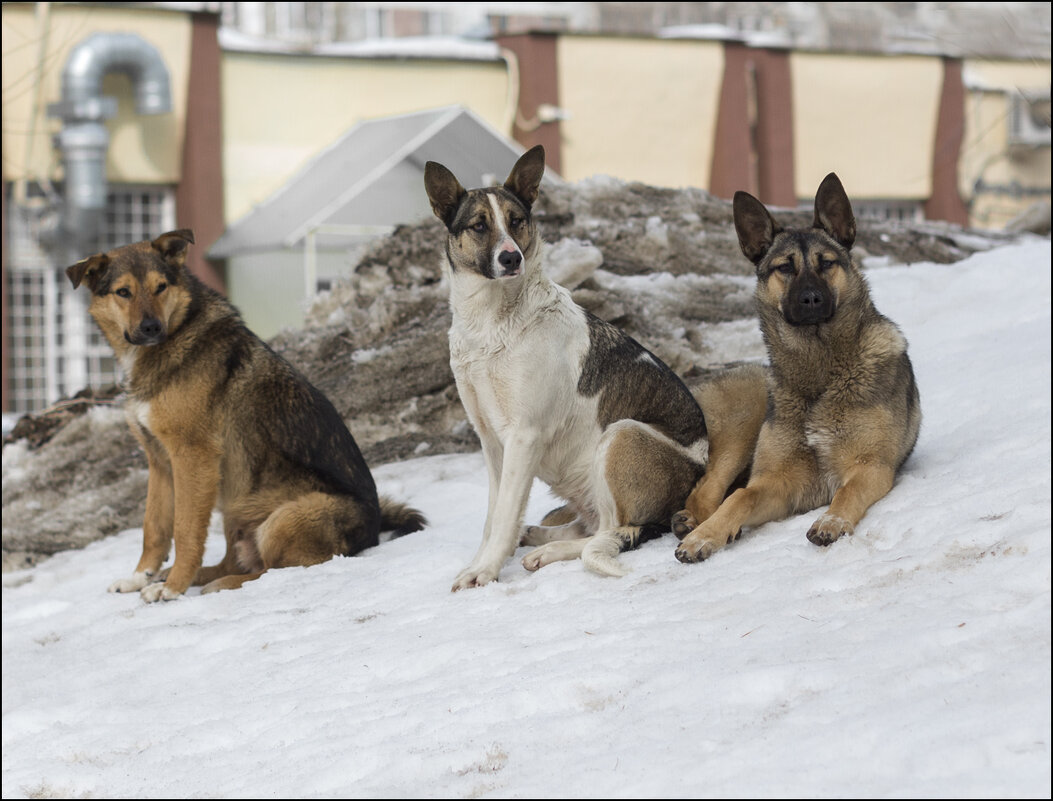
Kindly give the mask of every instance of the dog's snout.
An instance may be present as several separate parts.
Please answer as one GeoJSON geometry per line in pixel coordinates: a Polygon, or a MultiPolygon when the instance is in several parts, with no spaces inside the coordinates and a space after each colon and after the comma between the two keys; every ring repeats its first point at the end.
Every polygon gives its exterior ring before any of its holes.
{"type": "Polygon", "coordinates": [[[498,256],[498,263],[507,275],[517,272],[522,262],[522,254],[517,250],[502,250],[498,256]]]}
{"type": "Polygon", "coordinates": [[[162,328],[160,321],[155,318],[146,318],[141,323],[139,327],[140,333],[145,336],[151,338],[156,336],[161,332],[162,328]]]}
{"type": "Polygon", "coordinates": [[[792,325],[816,325],[824,323],[832,318],[836,305],[835,297],[829,288],[817,281],[810,280],[805,275],[800,283],[790,289],[790,301],[784,312],[785,319],[792,325]]]}

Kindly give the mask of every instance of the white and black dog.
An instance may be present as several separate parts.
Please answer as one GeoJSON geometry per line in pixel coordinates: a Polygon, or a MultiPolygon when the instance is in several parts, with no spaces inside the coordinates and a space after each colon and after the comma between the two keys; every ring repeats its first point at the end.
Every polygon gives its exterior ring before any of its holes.
{"type": "Polygon", "coordinates": [[[684,384],[665,364],[630,337],[576,305],[567,290],[547,278],[542,267],[543,244],[531,213],[544,172],[544,149],[538,145],[518,159],[504,185],[467,191],[447,168],[433,161],[426,164],[424,184],[434,212],[447,228],[445,271],[449,283],[452,318],[450,333],[451,364],[461,400],[480,439],[489,475],[489,501],[482,546],[454,583],[453,591],[492,582],[519,543],[538,546],[522,559],[527,570],[580,556],[588,569],[604,575],[624,575],[616,554],[666,530],[705,468],[708,452],[707,430],[702,411],[684,384]],[[523,528],[522,520],[534,477],[543,479],[568,505],[543,522],[562,524],[523,528]]]}

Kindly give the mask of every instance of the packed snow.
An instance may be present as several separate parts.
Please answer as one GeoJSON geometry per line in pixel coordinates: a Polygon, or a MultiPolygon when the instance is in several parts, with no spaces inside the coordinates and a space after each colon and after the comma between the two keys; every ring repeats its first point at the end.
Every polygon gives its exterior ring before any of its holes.
{"type": "MultiPolygon", "coordinates": [[[[618,580],[591,575],[577,561],[526,572],[515,555],[493,585],[452,594],[451,583],[479,546],[488,492],[481,455],[445,455],[380,466],[374,472],[381,492],[420,507],[432,524],[425,530],[319,566],[273,571],[242,589],[147,606],[135,595],[107,594],[110,581],[131,574],[142,534],[134,529],[3,577],[3,797],[247,797],[1039,797],[1050,797],[1050,242],[1034,239],[980,253],[953,265],[871,266],[868,274],[877,306],[900,325],[908,339],[925,413],[920,440],[891,493],[871,508],[853,536],[821,549],[804,539],[815,512],[760,527],[700,565],[677,563],[671,533],[620,557],[632,572],[618,580]]],[[[736,324],[721,334],[735,352],[762,356],[758,332],[736,324]]],[[[532,522],[557,503],[539,483],[526,514],[532,522]]],[[[218,560],[224,546],[216,528],[206,559],[218,560]]]]}

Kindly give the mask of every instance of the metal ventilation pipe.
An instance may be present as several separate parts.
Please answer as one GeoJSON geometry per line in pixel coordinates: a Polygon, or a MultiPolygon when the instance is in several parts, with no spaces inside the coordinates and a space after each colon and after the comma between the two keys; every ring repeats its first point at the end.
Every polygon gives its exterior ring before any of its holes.
{"type": "Polygon", "coordinates": [[[62,73],[62,100],[48,105],[48,116],[63,119],[63,126],[54,141],[61,152],[65,175],[65,205],[62,224],[64,238],[78,251],[90,246],[100,227],[107,200],[106,164],[109,136],[104,120],[117,114],[116,98],[102,96],[102,79],[109,72],[124,72],[131,78],[135,94],[137,112],[144,115],[165,113],[172,109],[169,73],[157,49],[138,35],[129,33],[96,33],[83,40],[70,53],[62,73]]]}

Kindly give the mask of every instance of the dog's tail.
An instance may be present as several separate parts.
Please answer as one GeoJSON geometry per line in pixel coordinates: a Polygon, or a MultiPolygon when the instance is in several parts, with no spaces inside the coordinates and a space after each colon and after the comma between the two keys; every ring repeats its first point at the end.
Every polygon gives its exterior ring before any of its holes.
{"type": "Polygon", "coordinates": [[[422,529],[427,525],[427,521],[421,512],[384,496],[380,496],[379,501],[381,516],[380,530],[385,531],[392,531],[391,538],[399,537],[422,529]]]}
{"type": "Polygon", "coordinates": [[[597,533],[585,545],[582,552],[582,560],[585,567],[589,570],[600,575],[614,577],[624,576],[628,571],[617,560],[618,553],[638,547],[642,542],[659,537],[665,529],[661,525],[653,524],[647,524],[639,526],[625,526],[597,533]]]}

